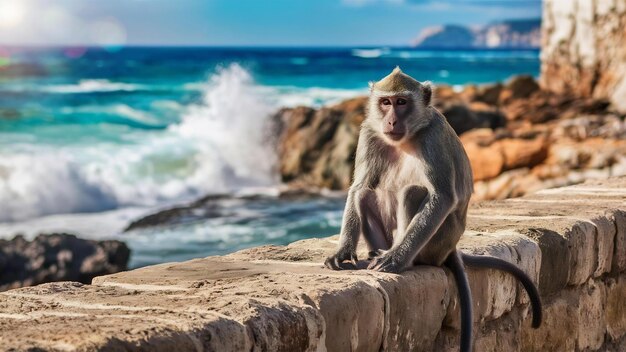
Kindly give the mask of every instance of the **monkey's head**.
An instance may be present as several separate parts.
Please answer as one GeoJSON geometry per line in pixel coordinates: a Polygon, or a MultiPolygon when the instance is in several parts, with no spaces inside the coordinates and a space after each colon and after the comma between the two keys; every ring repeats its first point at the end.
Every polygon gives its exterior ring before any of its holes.
{"type": "Polygon", "coordinates": [[[382,134],[384,139],[393,144],[401,142],[428,124],[430,114],[426,111],[431,102],[432,90],[430,83],[421,83],[401,71],[397,66],[389,75],[377,82],[370,82],[369,112],[367,121],[373,129],[378,131],[382,134]]]}

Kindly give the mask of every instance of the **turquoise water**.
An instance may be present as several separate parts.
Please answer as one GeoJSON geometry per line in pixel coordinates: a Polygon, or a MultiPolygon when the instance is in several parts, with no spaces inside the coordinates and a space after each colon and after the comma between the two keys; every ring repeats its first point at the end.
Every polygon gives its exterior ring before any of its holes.
{"type": "MultiPolygon", "coordinates": [[[[296,49],[228,48],[126,48],[109,51],[102,49],[25,49],[13,48],[0,64],[25,65],[30,72],[10,75],[0,73],[0,225],[18,224],[54,214],[92,213],[130,208],[150,210],[210,193],[266,192],[279,186],[272,146],[267,143],[267,117],[282,106],[309,105],[318,106],[366,93],[368,81],[380,78],[397,65],[418,79],[454,85],[500,81],[520,73],[539,74],[538,51],[428,51],[403,48],[300,48],[296,49]]],[[[259,213],[258,219],[272,219],[259,227],[254,218],[233,225],[227,218],[123,235],[135,249],[134,265],[224,253],[238,248],[266,243],[287,243],[299,238],[337,233],[341,213],[341,201],[322,206],[314,201],[306,201],[306,212],[298,212],[298,218],[259,213]],[[290,227],[295,221],[302,226],[290,227]]],[[[287,210],[292,205],[278,202],[276,207],[287,210]]],[[[62,220],[56,228],[73,228],[62,220]]],[[[120,228],[111,228],[109,236],[115,236],[120,228]]]]}

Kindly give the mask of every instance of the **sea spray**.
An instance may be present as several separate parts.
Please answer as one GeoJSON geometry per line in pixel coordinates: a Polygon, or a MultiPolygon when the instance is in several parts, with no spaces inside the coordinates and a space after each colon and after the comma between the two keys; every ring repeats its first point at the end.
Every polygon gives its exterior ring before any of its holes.
{"type": "Polygon", "coordinates": [[[190,181],[200,184],[209,179],[225,181],[224,187],[265,186],[278,183],[278,179],[274,172],[276,157],[272,144],[267,143],[268,117],[275,109],[259,95],[250,73],[237,64],[232,64],[227,67],[218,69],[218,73],[211,78],[211,83],[203,98],[202,103],[191,107],[180,124],[172,126],[171,130],[178,133],[184,138],[195,139],[200,152],[195,159],[199,168],[190,181]]]}

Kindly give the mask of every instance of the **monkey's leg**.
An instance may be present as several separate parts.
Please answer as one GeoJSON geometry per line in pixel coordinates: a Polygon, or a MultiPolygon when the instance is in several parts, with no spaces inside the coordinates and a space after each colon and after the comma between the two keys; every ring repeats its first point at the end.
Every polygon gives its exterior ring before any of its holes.
{"type": "Polygon", "coordinates": [[[394,240],[394,244],[402,242],[406,233],[406,231],[410,221],[415,217],[418,212],[423,206],[424,201],[428,195],[428,191],[425,187],[415,186],[405,187],[400,194],[398,202],[397,214],[398,224],[397,228],[398,232],[398,236],[394,240]]]}
{"type": "Polygon", "coordinates": [[[357,208],[357,212],[361,221],[361,231],[370,251],[369,256],[372,258],[382,251],[390,248],[392,242],[390,229],[386,232],[381,211],[381,206],[375,191],[370,189],[361,189],[356,194],[357,208]]]}
{"type": "Polygon", "coordinates": [[[417,186],[408,186],[401,191],[398,204],[398,209],[400,218],[397,236],[394,240],[391,249],[373,260],[367,268],[374,270],[397,273],[412,265],[413,261],[417,255],[431,239],[435,233],[441,226],[455,205],[454,196],[446,189],[430,192],[423,187],[417,186]]]}

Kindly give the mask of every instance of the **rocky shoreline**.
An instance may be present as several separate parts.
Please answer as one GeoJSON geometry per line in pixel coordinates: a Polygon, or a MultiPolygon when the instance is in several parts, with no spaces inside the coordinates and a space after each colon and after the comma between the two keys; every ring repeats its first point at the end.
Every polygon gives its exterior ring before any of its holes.
{"type": "Polygon", "coordinates": [[[0,291],[58,281],[74,281],[89,284],[94,277],[118,272],[126,270],[131,250],[122,242],[113,240],[101,241],[94,241],[81,239],[69,234],[42,234],[30,241],[19,235],[10,240],[0,240],[0,291]]]}
{"type": "MultiPolygon", "coordinates": [[[[435,105],[446,117],[461,139],[470,158],[474,172],[475,188],[474,200],[501,199],[520,196],[537,190],[579,183],[587,179],[626,175],[626,131],[625,114],[615,111],[607,99],[581,98],[565,94],[556,94],[542,89],[531,76],[516,76],[507,82],[481,86],[467,85],[458,91],[447,85],[437,86],[435,94],[435,105]]],[[[276,128],[279,169],[283,181],[293,188],[328,188],[334,190],[346,190],[350,184],[360,123],[364,120],[367,97],[357,97],[335,105],[318,109],[307,107],[283,108],[273,116],[276,128]]]]}

